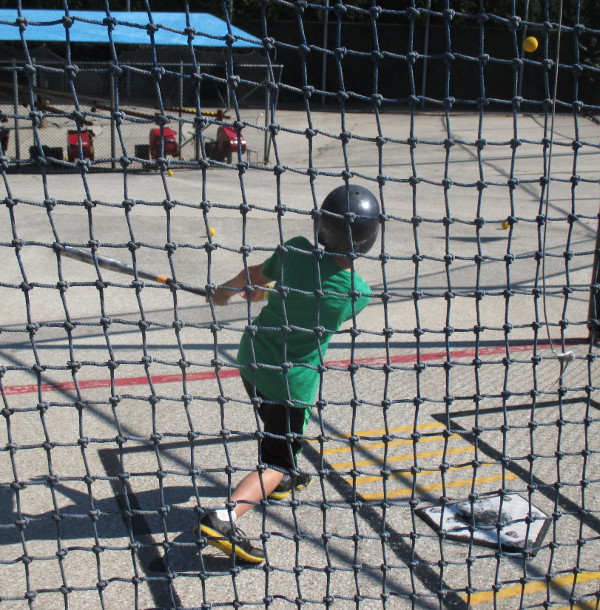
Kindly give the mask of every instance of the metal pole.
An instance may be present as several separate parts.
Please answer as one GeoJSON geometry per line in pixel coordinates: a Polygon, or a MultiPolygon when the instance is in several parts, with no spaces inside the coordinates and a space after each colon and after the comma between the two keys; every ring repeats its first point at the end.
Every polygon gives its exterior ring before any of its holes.
{"type": "Polygon", "coordinates": [[[183,159],[182,158],[182,120],[183,98],[183,94],[184,90],[183,85],[183,61],[180,61],[180,66],[179,89],[179,127],[178,140],[179,160],[183,159]]]}
{"type": "MultiPolygon", "coordinates": [[[[590,338],[596,341],[600,340],[600,327],[592,325],[591,320],[600,320],[600,291],[595,294],[591,290],[590,297],[588,314],[590,338]]],[[[600,257],[598,253],[600,250],[600,215],[597,230],[596,246],[591,281],[591,285],[598,284],[600,281],[600,272],[599,268],[600,264],[600,257]]]]}
{"type": "MultiPolygon", "coordinates": [[[[519,52],[520,59],[523,60],[524,54],[523,44],[525,39],[527,35],[527,25],[526,23],[528,18],[529,4],[529,0],[526,0],[524,10],[524,19],[525,23],[522,34],[521,45],[519,52]]],[[[519,67],[518,82],[518,97],[522,97],[523,72],[524,66],[522,62],[519,67]]]]}
{"type": "MultiPolygon", "coordinates": [[[[200,140],[201,134],[198,120],[194,120],[194,159],[197,163],[200,159],[201,151],[200,140]]],[[[195,82],[194,98],[196,106],[196,113],[200,112],[199,107],[201,97],[200,82],[198,78],[195,82]]],[[[199,61],[196,65],[196,72],[198,75],[202,73],[201,63],[199,61]]],[[[196,115],[195,119],[199,119],[201,115],[196,115]]]]}
{"type": "MultiPolygon", "coordinates": [[[[13,59],[12,63],[13,67],[13,102],[15,149],[15,155],[17,162],[17,167],[19,167],[21,158],[20,149],[20,138],[18,114],[19,110],[19,99],[18,78],[18,74],[16,68],[16,60],[13,59]]],[[[4,151],[5,156],[7,151],[4,151]]]]}
{"type": "MultiPolygon", "coordinates": [[[[425,29],[424,50],[423,71],[422,75],[421,92],[421,97],[425,98],[427,75],[427,69],[428,59],[429,49],[428,51],[429,43],[430,17],[431,0],[427,0],[427,13],[425,29]]],[[[421,101],[421,107],[423,110],[425,103],[424,98],[421,101]]]]}
{"type": "MultiPolygon", "coordinates": [[[[272,94],[271,87],[266,87],[266,98],[265,103],[264,124],[265,128],[264,137],[263,165],[268,165],[270,153],[270,146],[272,134],[269,128],[269,123],[271,117],[274,122],[274,116],[270,117],[271,105],[271,98],[272,94]]],[[[266,69],[267,73],[267,80],[271,81],[271,73],[267,65],[266,69]]]]}
{"type": "Polygon", "coordinates": [[[116,128],[114,115],[116,111],[115,86],[115,78],[119,78],[116,74],[111,77],[111,145],[111,168],[114,170],[116,167],[115,156],[116,152],[116,128]]]}
{"type": "MultiPolygon", "coordinates": [[[[327,73],[327,56],[326,52],[328,43],[328,36],[329,6],[329,0],[325,0],[325,13],[324,18],[323,41],[322,73],[322,77],[321,88],[324,93],[326,89],[327,73]]],[[[325,106],[326,97],[323,92],[321,97],[321,106],[325,106]]]]}

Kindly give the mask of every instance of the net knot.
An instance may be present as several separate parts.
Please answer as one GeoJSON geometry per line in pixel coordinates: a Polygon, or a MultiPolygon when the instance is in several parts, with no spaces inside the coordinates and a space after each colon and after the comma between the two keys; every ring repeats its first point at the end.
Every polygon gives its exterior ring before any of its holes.
{"type": "Polygon", "coordinates": [[[266,37],[262,39],[262,44],[265,49],[270,51],[274,49],[275,47],[275,40],[271,37],[266,37]]]}
{"type": "MultiPolygon", "coordinates": [[[[306,99],[310,99],[312,95],[314,92],[314,87],[312,86],[306,85],[302,87],[303,94],[305,98],[306,99]]],[[[305,132],[305,135],[309,130],[308,128],[305,132]]]]}
{"type": "MultiPolygon", "coordinates": [[[[40,111],[33,111],[28,115],[31,121],[34,126],[39,127],[41,122],[45,115],[40,111]]],[[[37,150],[39,150],[41,154],[38,158],[38,160],[44,163],[46,162],[45,155],[44,151],[38,147],[37,150]]]]}
{"type": "Polygon", "coordinates": [[[408,103],[411,108],[415,108],[416,107],[420,104],[421,100],[422,99],[418,96],[414,95],[410,95],[407,99],[408,103]]]}
{"type": "MultiPolygon", "coordinates": [[[[107,27],[109,31],[111,31],[115,29],[117,25],[117,19],[111,16],[108,16],[103,19],[102,24],[107,27]]],[[[63,20],[64,22],[64,17],[63,20]]]]}
{"type": "Polygon", "coordinates": [[[522,19],[518,16],[514,15],[508,19],[509,27],[513,30],[515,30],[519,28],[521,24],[522,19]]]}
{"type": "Polygon", "coordinates": [[[449,52],[446,52],[444,55],[444,60],[446,63],[450,63],[454,61],[455,61],[456,57],[453,53],[449,52]]]}
{"type": "Polygon", "coordinates": [[[161,80],[166,71],[164,67],[162,66],[154,66],[151,71],[154,76],[155,80],[161,80]]]}
{"type": "Polygon", "coordinates": [[[450,9],[445,9],[443,12],[444,17],[446,22],[450,22],[454,17],[456,13],[454,10],[450,9]]]}

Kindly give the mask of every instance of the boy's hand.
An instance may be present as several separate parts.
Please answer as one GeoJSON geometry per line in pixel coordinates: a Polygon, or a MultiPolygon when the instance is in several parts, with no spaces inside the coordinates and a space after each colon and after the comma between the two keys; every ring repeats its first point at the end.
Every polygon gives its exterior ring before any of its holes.
{"type": "Polygon", "coordinates": [[[234,293],[225,290],[219,289],[213,294],[212,298],[208,296],[207,295],[206,300],[207,303],[211,302],[211,298],[214,305],[221,306],[227,305],[229,300],[234,293]]]}
{"type": "MultiPolygon", "coordinates": [[[[261,287],[252,291],[249,296],[249,299],[252,302],[256,302],[264,299],[268,299],[269,295],[269,291],[261,287]]],[[[242,291],[241,295],[243,299],[248,299],[247,293],[243,292],[242,291]]],[[[272,288],[274,284],[270,283],[265,286],[265,288],[272,288]]]]}
{"type": "MultiPolygon", "coordinates": [[[[251,286],[256,285],[272,287],[274,282],[269,284],[270,280],[262,274],[262,264],[248,266],[247,270],[243,269],[233,278],[218,287],[212,296],[207,296],[206,301],[214,304],[219,306],[226,305],[232,296],[239,291],[242,297],[247,298],[245,292],[236,289],[244,289],[248,284],[248,279],[251,286]],[[235,290],[227,290],[228,287],[235,290]]],[[[250,298],[251,302],[259,301],[264,298],[268,297],[268,292],[260,288],[250,292],[250,298]]]]}

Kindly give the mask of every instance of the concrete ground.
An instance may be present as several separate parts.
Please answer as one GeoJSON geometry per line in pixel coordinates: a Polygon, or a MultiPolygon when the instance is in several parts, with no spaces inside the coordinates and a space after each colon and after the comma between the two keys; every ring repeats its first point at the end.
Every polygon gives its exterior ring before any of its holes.
{"type": "Polygon", "coordinates": [[[599,431],[597,347],[588,340],[588,305],[598,222],[598,157],[600,126],[589,119],[557,116],[553,131],[543,116],[451,113],[449,123],[439,114],[347,114],[280,111],[269,165],[209,167],[206,171],[173,168],[173,173],[5,174],[0,212],[1,279],[0,368],[4,420],[0,428],[0,522],[0,608],[140,608],[249,606],[282,609],[307,604],[351,608],[595,608],[600,595],[600,463],[594,440],[599,431]],[[216,506],[229,488],[256,465],[256,420],[233,364],[242,331],[261,306],[235,297],[227,307],[214,309],[196,295],[148,282],[137,295],[129,277],[102,270],[77,261],[55,257],[53,242],[87,248],[96,239],[101,254],[132,263],[128,242],[137,242],[136,265],[196,286],[225,281],[243,267],[242,245],[251,248],[248,263],[260,262],[282,241],[299,234],[313,238],[311,211],[347,172],[379,195],[387,218],[377,246],[355,266],[372,288],[372,302],[354,324],[348,323],[331,342],[322,392],[328,406],[312,415],[300,467],[313,475],[313,484],[293,498],[253,509],[240,525],[257,542],[264,535],[267,566],[236,564],[212,547],[199,551],[192,530],[200,508],[216,506]],[[420,516],[419,510],[499,492],[518,494],[548,516],[534,557],[454,540],[449,532],[440,534],[420,516]],[[548,199],[540,178],[552,175],[548,199]]]}

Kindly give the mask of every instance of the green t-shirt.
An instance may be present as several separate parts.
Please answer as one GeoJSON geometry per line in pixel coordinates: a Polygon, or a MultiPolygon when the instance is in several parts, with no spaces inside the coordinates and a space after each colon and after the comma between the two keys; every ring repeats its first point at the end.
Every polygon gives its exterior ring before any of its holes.
{"type": "Polygon", "coordinates": [[[314,403],[320,374],[316,367],[324,363],[324,358],[330,339],[343,323],[353,317],[353,309],[357,315],[370,301],[370,288],[358,274],[343,269],[328,255],[318,258],[313,254],[314,246],[305,237],[295,237],[286,242],[287,251],[274,253],[263,263],[262,274],[277,282],[275,287],[282,286],[289,290],[283,299],[280,293],[270,293],[267,303],[253,322],[256,331],[253,337],[246,331],[240,343],[238,358],[242,374],[261,394],[274,401],[290,400],[305,403],[314,403]],[[259,367],[253,371],[249,367],[253,362],[259,367]]]}

